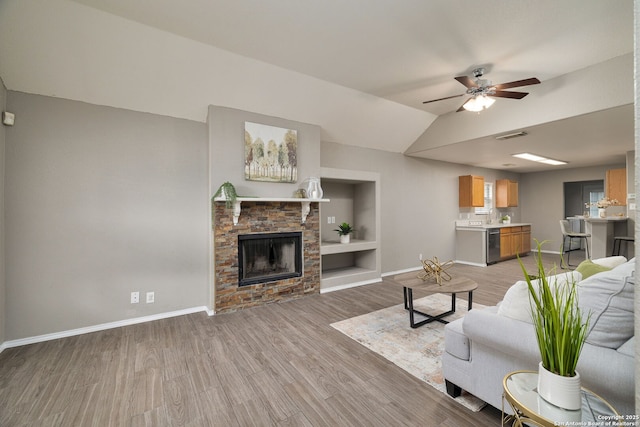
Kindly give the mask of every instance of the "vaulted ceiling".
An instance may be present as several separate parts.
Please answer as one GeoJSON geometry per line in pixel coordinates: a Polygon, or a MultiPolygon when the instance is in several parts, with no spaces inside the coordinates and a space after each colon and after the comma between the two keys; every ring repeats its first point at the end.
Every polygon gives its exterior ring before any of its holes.
{"type": "Polygon", "coordinates": [[[242,0],[48,0],[3,0],[0,4],[0,75],[8,89],[205,121],[207,104],[228,106],[320,125],[325,140],[447,161],[522,172],[541,170],[540,166],[510,158],[514,151],[527,151],[571,162],[567,167],[624,162],[624,154],[633,148],[633,1],[567,0],[540,0],[533,2],[494,0],[476,1],[372,0],[280,1],[242,0]],[[466,97],[426,104],[424,100],[462,94],[465,88],[452,77],[469,74],[476,66],[484,66],[493,84],[536,76],[543,83],[524,89],[531,94],[521,100],[498,99],[492,108],[481,113],[455,112],[466,97]],[[499,145],[494,136],[516,130],[527,130],[528,136],[499,145]]]}

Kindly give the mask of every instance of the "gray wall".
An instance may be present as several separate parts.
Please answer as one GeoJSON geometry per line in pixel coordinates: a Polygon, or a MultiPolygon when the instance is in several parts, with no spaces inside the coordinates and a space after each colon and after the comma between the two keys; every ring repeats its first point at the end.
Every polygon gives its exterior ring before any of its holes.
{"type": "Polygon", "coordinates": [[[232,183],[240,196],[279,197],[291,197],[305,179],[311,176],[319,176],[320,166],[320,142],[321,128],[316,125],[308,124],[225,107],[210,106],[208,113],[210,157],[210,174],[211,194],[212,196],[223,182],[228,181],[232,183]],[[298,143],[298,183],[273,183],[245,180],[244,173],[244,121],[297,130],[298,143]]]}
{"type": "Polygon", "coordinates": [[[71,101],[8,91],[7,108],[16,114],[16,125],[6,129],[5,227],[6,233],[6,341],[205,305],[209,290],[208,276],[209,206],[207,194],[207,129],[206,124],[71,101]],[[155,304],[144,304],[144,294],[148,291],[155,291],[155,304]],[[141,304],[130,304],[131,291],[141,291],[141,304]]]}
{"type": "Polygon", "coordinates": [[[318,175],[321,167],[379,172],[381,176],[382,273],[389,273],[419,266],[418,255],[451,259],[455,257],[455,221],[468,212],[458,207],[458,175],[483,175],[488,182],[507,177],[519,181],[520,207],[514,210],[514,221],[533,222],[533,236],[539,239],[558,239],[557,221],[562,215],[562,182],[604,178],[605,171],[622,165],[520,175],[405,156],[401,154],[320,141],[320,127],[223,107],[209,107],[209,125],[171,118],[3,90],[0,95],[6,98],[7,109],[17,114],[16,125],[0,129],[0,144],[6,144],[0,167],[5,163],[4,194],[5,218],[0,217],[5,229],[4,249],[5,272],[0,279],[0,338],[5,341],[204,305],[210,302],[209,270],[210,218],[209,197],[223,181],[232,180],[242,195],[288,197],[301,184],[279,184],[245,181],[242,168],[244,120],[297,129],[299,138],[299,180],[318,175]],[[129,301],[130,291],[155,291],[157,303],[132,305],[129,301]]]}
{"type": "Polygon", "coordinates": [[[562,244],[562,236],[560,230],[559,220],[564,217],[564,182],[570,182],[596,180],[604,180],[608,169],[624,168],[625,164],[617,165],[602,166],[586,168],[566,169],[555,171],[522,174],[520,180],[520,206],[523,221],[533,223],[532,232],[532,237],[541,242],[548,241],[543,247],[543,251],[559,252],[562,244]]]}
{"type": "MultiPolygon", "coordinates": [[[[5,158],[5,145],[6,135],[5,126],[0,124],[0,349],[6,338],[6,291],[5,268],[5,240],[4,236],[5,230],[4,202],[5,158]]],[[[6,104],[7,91],[1,78],[0,79],[0,110],[5,112],[6,104]]]]}
{"type": "MultiPolygon", "coordinates": [[[[321,151],[322,167],[379,172],[381,176],[381,230],[382,270],[383,274],[420,266],[419,261],[419,253],[425,258],[437,257],[441,260],[455,259],[455,222],[463,211],[458,206],[458,176],[471,174],[484,176],[486,182],[504,178],[519,180],[519,175],[505,172],[410,157],[397,153],[392,153],[327,142],[323,142],[321,151]]],[[[513,209],[514,221],[519,221],[520,209],[513,209]]],[[[321,227],[336,228],[321,221],[321,227]]]]}

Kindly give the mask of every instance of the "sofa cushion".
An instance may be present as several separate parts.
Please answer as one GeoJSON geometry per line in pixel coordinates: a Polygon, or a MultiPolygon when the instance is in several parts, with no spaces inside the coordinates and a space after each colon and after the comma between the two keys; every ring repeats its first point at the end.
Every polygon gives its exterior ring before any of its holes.
{"type": "Polygon", "coordinates": [[[470,356],[470,351],[469,340],[463,331],[463,317],[447,324],[445,327],[445,351],[459,359],[464,360],[469,360],[470,356]]]}
{"type": "MultiPolygon", "coordinates": [[[[528,286],[526,281],[522,280],[517,282],[507,290],[502,302],[499,304],[497,313],[502,316],[530,323],[532,323],[531,313],[531,309],[528,286]]],[[[580,281],[582,277],[580,273],[576,271],[570,271],[547,277],[548,283],[552,288],[558,285],[563,285],[580,281]]],[[[534,287],[538,287],[540,283],[540,279],[531,281],[534,287]]]]}
{"type": "Polygon", "coordinates": [[[618,348],[617,351],[622,354],[626,355],[630,357],[634,357],[635,341],[634,337],[631,337],[631,338],[618,348]]]}
{"type": "Polygon", "coordinates": [[[622,345],[634,335],[634,314],[633,310],[635,261],[632,260],[617,267],[610,271],[596,274],[579,283],[578,288],[579,307],[586,313],[591,313],[586,342],[593,345],[616,349],[622,345]]]}
{"type": "Polygon", "coordinates": [[[590,260],[584,260],[577,266],[575,270],[581,273],[583,280],[595,274],[602,272],[611,270],[611,267],[606,266],[595,263],[590,260]]]}
{"type": "Polygon", "coordinates": [[[593,263],[606,267],[608,267],[612,269],[618,266],[627,262],[627,259],[623,256],[612,256],[610,257],[600,258],[591,260],[593,263]]]}

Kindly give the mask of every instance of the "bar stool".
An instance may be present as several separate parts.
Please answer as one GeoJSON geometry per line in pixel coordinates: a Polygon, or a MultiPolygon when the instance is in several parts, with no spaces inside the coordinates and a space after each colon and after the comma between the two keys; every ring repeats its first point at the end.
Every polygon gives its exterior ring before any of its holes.
{"type": "Polygon", "coordinates": [[[612,252],[612,256],[615,256],[620,255],[620,251],[622,242],[625,242],[625,254],[629,255],[628,254],[628,246],[629,242],[634,242],[635,238],[632,236],[614,236],[613,248],[612,252]]]}
{"type": "Polygon", "coordinates": [[[569,238],[569,251],[567,251],[567,266],[571,266],[570,261],[571,243],[574,238],[583,239],[585,240],[586,256],[587,259],[590,259],[589,246],[588,240],[591,236],[591,234],[578,232],[569,231],[570,226],[568,220],[560,220],[560,225],[563,236],[562,253],[565,253],[565,246],[566,238],[569,238]]]}

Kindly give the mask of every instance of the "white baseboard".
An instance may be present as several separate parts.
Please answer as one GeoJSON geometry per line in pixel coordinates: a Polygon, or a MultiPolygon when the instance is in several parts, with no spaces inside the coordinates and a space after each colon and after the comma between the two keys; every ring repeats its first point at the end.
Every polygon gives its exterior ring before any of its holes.
{"type": "Polygon", "coordinates": [[[153,321],[173,317],[205,311],[210,316],[216,313],[206,306],[200,306],[186,309],[123,320],[70,330],[47,334],[15,340],[6,341],[0,344],[0,353],[5,349],[41,342],[99,331],[114,328],[153,321]]]}
{"type": "Polygon", "coordinates": [[[457,264],[469,265],[472,266],[482,267],[486,267],[489,265],[482,263],[478,263],[465,261],[455,260],[454,262],[457,264]]]}
{"type": "Polygon", "coordinates": [[[411,268],[403,269],[385,273],[382,274],[382,277],[394,276],[397,275],[410,272],[421,270],[424,268],[420,267],[413,267],[411,268]]]}

